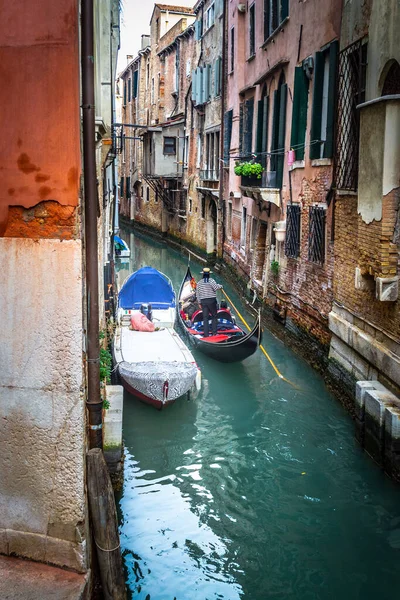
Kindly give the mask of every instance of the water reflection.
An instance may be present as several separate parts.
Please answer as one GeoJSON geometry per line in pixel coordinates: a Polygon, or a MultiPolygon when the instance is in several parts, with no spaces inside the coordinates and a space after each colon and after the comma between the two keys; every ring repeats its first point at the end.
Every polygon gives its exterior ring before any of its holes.
{"type": "MultiPolygon", "coordinates": [[[[256,600],[273,599],[316,599],[320,600],[392,598],[400,584],[398,565],[400,546],[400,491],[373,464],[354,441],[351,421],[339,405],[327,392],[322,380],[302,361],[266,332],[263,341],[278,368],[290,379],[299,384],[300,391],[279,380],[260,352],[239,364],[220,364],[198,353],[195,357],[203,371],[204,387],[197,401],[178,402],[161,413],[127,395],[124,406],[124,435],[126,447],[125,484],[120,500],[121,534],[130,591],[134,597],[155,600],[201,600],[215,598],[256,600]]],[[[135,238],[135,264],[130,265],[131,270],[149,264],[165,272],[172,280],[177,290],[185,268],[185,259],[163,246],[153,244],[142,238],[135,238]]],[[[227,286],[228,295],[244,310],[234,292],[227,286]]]]}

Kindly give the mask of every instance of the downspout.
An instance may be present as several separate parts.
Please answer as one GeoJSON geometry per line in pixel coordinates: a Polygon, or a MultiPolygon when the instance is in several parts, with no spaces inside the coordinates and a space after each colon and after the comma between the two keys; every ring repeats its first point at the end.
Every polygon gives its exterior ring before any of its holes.
{"type": "Polygon", "coordinates": [[[95,149],[95,114],[94,91],[94,47],[93,0],[81,0],[81,35],[82,106],[83,140],[84,190],[85,250],[86,290],[87,312],[86,316],[87,326],[86,338],[87,376],[87,405],[89,421],[89,448],[102,448],[102,401],[100,393],[100,359],[99,336],[98,243],[97,234],[97,187],[95,149]]]}
{"type": "MultiPolygon", "coordinates": [[[[221,98],[221,114],[220,137],[220,149],[219,156],[220,160],[219,169],[219,178],[220,182],[219,189],[219,210],[222,211],[221,240],[221,258],[223,257],[225,238],[225,217],[226,209],[224,197],[224,179],[225,175],[224,166],[224,152],[225,122],[226,88],[227,84],[226,69],[226,50],[227,38],[226,34],[227,18],[227,0],[223,0],[222,41],[222,75],[221,98]]],[[[228,168],[229,166],[229,155],[228,157],[228,168]]]]}

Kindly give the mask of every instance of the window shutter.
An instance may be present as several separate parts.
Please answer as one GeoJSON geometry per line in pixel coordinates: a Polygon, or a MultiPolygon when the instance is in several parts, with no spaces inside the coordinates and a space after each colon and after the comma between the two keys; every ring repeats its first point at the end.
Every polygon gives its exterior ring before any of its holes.
{"type": "Polygon", "coordinates": [[[295,67],[294,90],[293,109],[292,120],[291,143],[291,147],[295,148],[296,160],[304,160],[304,148],[306,132],[307,118],[308,94],[309,81],[305,74],[303,67],[295,67]]]}
{"type": "Polygon", "coordinates": [[[196,104],[196,85],[197,79],[196,74],[196,70],[192,70],[192,93],[191,97],[193,102],[196,104]]]}
{"type": "Polygon", "coordinates": [[[321,128],[322,106],[324,71],[324,56],[322,52],[317,52],[315,55],[315,62],[313,83],[314,87],[313,92],[312,120],[311,125],[310,154],[310,159],[316,159],[320,158],[320,148],[321,128]]]}
{"type": "Polygon", "coordinates": [[[281,188],[283,179],[283,173],[285,158],[285,141],[286,119],[286,112],[287,90],[287,84],[283,84],[280,88],[279,116],[278,139],[278,148],[277,163],[276,176],[277,188],[281,188]]]}
{"type": "Polygon", "coordinates": [[[226,166],[229,166],[229,159],[230,149],[232,130],[233,110],[225,112],[224,135],[224,161],[226,166]]]}
{"type": "Polygon", "coordinates": [[[212,86],[212,66],[210,63],[208,66],[207,64],[208,78],[206,96],[206,101],[210,100],[211,96],[212,86]]]}
{"type": "Polygon", "coordinates": [[[127,177],[126,180],[126,197],[128,200],[131,196],[130,183],[130,177],[127,177]]]}
{"type": "MultiPolygon", "coordinates": [[[[262,148],[262,152],[265,153],[267,152],[268,134],[269,108],[269,96],[264,96],[263,113],[263,127],[262,148]]],[[[264,154],[263,161],[263,165],[266,166],[266,162],[267,158],[266,154],[264,154]]]]}
{"type": "MultiPolygon", "coordinates": [[[[278,135],[279,113],[279,94],[278,90],[274,90],[274,103],[272,123],[272,131],[271,148],[271,152],[274,152],[278,147],[278,135]]],[[[276,154],[272,154],[271,159],[271,170],[276,171],[277,162],[277,158],[276,154]]]]}
{"type": "Polygon", "coordinates": [[[217,17],[222,13],[223,5],[223,0],[215,0],[214,6],[215,8],[215,17],[217,17]]]}
{"type": "Polygon", "coordinates": [[[203,69],[203,99],[202,97],[203,103],[208,101],[209,99],[209,91],[210,83],[209,79],[210,71],[209,69],[210,65],[206,65],[203,69]]]}
{"type": "Polygon", "coordinates": [[[133,97],[135,98],[137,97],[138,89],[138,72],[136,69],[133,74],[133,97]]]}
{"type": "Polygon", "coordinates": [[[241,102],[239,108],[239,152],[240,156],[242,154],[243,146],[243,128],[244,122],[243,124],[244,118],[244,104],[245,103],[241,102]]]}
{"type": "Polygon", "coordinates": [[[196,93],[197,100],[196,104],[202,104],[203,100],[203,75],[202,68],[198,66],[197,72],[196,93]]]}
{"type": "Polygon", "coordinates": [[[200,37],[199,33],[200,27],[200,21],[196,20],[194,25],[195,29],[195,41],[199,41],[200,37]]]}
{"type": "Polygon", "coordinates": [[[217,57],[214,67],[214,93],[216,97],[220,95],[221,93],[221,64],[222,62],[220,57],[217,57]]]}
{"type": "Polygon", "coordinates": [[[289,14],[289,0],[281,0],[281,23],[289,14]]]}
{"type": "Polygon", "coordinates": [[[122,198],[124,195],[124,177],[121,177],[120,184],[120,197],[122,198]]]}
{"type": "Polygon", "coordinates": [[[245,118],[244,122],[245,126],[244,131],[244,153],[249,156],[252,152],[253,123],[254,109],[254,97],[246,101],[245,114],[245,118]]]}
{"type": "Polygon", "coordinates": [[[270,0],[264,0],[264,40],[265,40],[269,37],[270,33],[270,0]]]}
{"type": "Polygon", "coordinates": [[[329,53],[329,74],[328,95],[327,124],[326,141],[324,147],[324,158],[331,158],[333,154],[334,132],[336,97],[337,66],[339,45],[338,41],[334,41],[330,46],[329,53]]]}
{"type": "Polygon", "coordinates": [[[257,123],[256,146],[256,153],[261,153],[262,151],[263,128],[263,121],[264,103],[264,99],[260,99],[257,104],[257,123]]]}
{"type": "Polygon", "coordinates": [[[127,97],[127,83],[125,79],[124,84],[124,92],[123,96],[124,100],[123,101],[124,105],[126,105],[127,97]]]}

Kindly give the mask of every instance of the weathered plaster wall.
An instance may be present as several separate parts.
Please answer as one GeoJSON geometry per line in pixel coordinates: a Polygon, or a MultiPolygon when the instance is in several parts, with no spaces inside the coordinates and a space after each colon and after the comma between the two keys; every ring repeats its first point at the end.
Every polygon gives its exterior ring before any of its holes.
{"type": "Polygon", "coordinates": [[[396,59],[400,64],[400,38],[398,30],[400,19],[400,3],[396,0],[373,0],[372,5],[371,17],[369,26],[368,71],[366,95],[366,100],[373,100],[381,95],[384,77],[384,69],[389,60],[396,59]]]}
{"type": "Polygon", "coordinates": [[[1,126],[4,142],[0,150],[0,235],[4,234],[9,206],[32,207],[44,200],[55,200],[62,205],[77,207],[80,169],[79,127],[79,89],[78,0],[67,0],[61,4],[48,0],[35,4],[27,0],[11,3],[0,0],[0,9],[2,24],[0,39],[0,74],[2,82],[8,82],[0,88],[1,126]],[[10,97],[10,88],[15,92],[10,97]]]}
{"type": "Polygon", "coordinates": [[[0,244],[3,283],[0,288],[0,313],[2,317],[0,355],[0,426],[1,430],[0,493],[0,553],[13,554],[82,571],[86,570],[86,510],[84,481],[85,422],[82,386],[82,250],[80,241],[34,240],[2,238],[0,244]]]}

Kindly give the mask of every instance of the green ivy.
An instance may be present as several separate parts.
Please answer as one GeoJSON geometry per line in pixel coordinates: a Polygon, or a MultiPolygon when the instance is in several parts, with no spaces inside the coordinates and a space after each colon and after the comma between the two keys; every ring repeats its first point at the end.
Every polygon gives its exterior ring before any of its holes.
{"type": "Polygon", "coordinates": [[[235,174],[239,176],[252,177],[256,177],[257,179],[261,179],[262,173],[264,170],[263,166],[259,163],[250,161],[244,162],[237,162],[234,168],[235,174]]]}
{"type": "Polygon", "coordinates": [[[278,261],[274,260],[270,263],[271,272],[272,270],[273,275],[277,276],[279,272],[279,268],[280,266],[278,261]]]}
{"type": "Polygon", "coordinates": [[[106,381],[106,383],[110,383],[111,377],[112,358],[111,354],[108,349],[100,348],[100,381],[106,381]]]}

